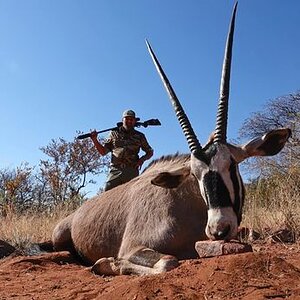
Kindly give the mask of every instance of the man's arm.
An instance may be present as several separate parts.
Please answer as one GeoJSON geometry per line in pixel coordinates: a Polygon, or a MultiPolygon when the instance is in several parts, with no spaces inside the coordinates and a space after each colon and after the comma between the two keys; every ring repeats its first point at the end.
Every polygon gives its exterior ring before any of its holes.
{"type": "Polygon", "coordinates": [[[143,136],[141,146],[142,149],[145,153],[145,155],[141,156],[137,164],[137,165],[140,169],[141,167],[146,160],[150,159],[153,155],[154,151],[149,144],[145,136],[143,136]]]}
{"type": "Polygon", "coordinates": [[[152,157],[154,152],[152,148],[151,150],[148,150],[145,155],[141,156],[139,159],[138,163],[138,167],[141,167],[144,162],[152,157]]]}
{"type": "Polygon", "coordinates": [[[94,144],[94,145],[98,151],[102,156],[107,154],[108,152],[108,151],[99,141],[97,137],[98,134],[97,131],[92,131],[91,134],[91,138],[94,144]]]}

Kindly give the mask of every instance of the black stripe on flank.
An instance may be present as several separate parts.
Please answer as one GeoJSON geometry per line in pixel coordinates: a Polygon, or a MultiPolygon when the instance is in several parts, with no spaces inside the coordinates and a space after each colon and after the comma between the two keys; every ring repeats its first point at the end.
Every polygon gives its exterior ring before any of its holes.
{"type": "Polygon", "coordinates": [[[230,197],[229,191],[224,183],[222,178],[217,172],[213,171],[209,171],[206,175],[205,173],[203,180],[204,188],[208,204],[208,208],[232,207],[232,203],[230,197]]]}

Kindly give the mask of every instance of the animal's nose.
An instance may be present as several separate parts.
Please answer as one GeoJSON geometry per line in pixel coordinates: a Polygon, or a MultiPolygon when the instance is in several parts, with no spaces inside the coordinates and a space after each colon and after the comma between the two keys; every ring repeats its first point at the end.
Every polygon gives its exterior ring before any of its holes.
{"type": "Polygon", "coordinates": [[[221,240],[225,239],[228,235],[228,234],[230,231],[230,225],[225,226],[227,227],[222,228],[222,230],[219,230],[214,233],[213,234],[214,238],[217,240],[221,240]]]}

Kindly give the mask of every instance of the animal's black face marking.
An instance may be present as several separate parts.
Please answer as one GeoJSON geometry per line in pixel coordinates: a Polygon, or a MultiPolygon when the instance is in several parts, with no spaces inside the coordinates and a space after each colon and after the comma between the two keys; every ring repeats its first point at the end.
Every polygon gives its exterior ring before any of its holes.
{"type": "Polygon", "coordinates": [[[238,218],[238,224],[240,224],[242,215],[242,209],[245,193],[245,189],[240,176],[238,168],[238,165],[232,160],[230,168],[230,177],[232,181],[233,185],[235,198],[234,199],[233,208],[238,218]]]}
{"type": "Polygon", "coordinates": [[[195,152],[193,153],[195,157],[204,163],[208,166],[209,166],[212,158],[217,152],[217,144],[211,143],[209,143],[206,147],[202,149],[202,151],[195,152]]]}
{"type": "Polygon", "coordinates": [[[238,169],[238,165],[233,158],[229,148],[226,144],[215,143],[208,143],[203,150],[203,157],[206,159],[199,158],[202,162],[206,164],[207,168],[203,173],[202,182],[204,194],[208,209],[228,207],[232,207],[237,217],[239,223],[241,220],[242,209],[244,196],[244,186],[238,169]]]}
{"type": "Polygon", "coordinates": [[[218,173],[219,172],[212,171],[208,171],[204,176],[203,180],[204,188],[209,209],[215,208],[228,207],[232,206],[232,202],[231,201],[229,192],[222,178],[218,173]]]}
{"type": "Polygon", "coordinates": [[[202,154],[198,157],[194,155],[191,156],[191,173],[197,178],[199,185],[201,194],[207,205],[208,220],[205,232],[208,238],[213,240],[218,239],[230,239],[235,237],[238,225],[241,220],[244,192],[243,183],[238,168],[238,164],[235,160],[230,145],[223,143],[215,143],[213,142],[206,145],[202,150],[202,154]]]}

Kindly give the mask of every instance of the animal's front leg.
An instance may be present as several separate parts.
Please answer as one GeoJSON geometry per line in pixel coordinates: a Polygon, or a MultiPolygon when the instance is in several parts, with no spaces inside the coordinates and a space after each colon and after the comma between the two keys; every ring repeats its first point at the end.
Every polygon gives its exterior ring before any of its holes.
{"type": "Polygon", "coordinates": [[[169,255],[162,254],[151,249],[144,247],[136,248],[122,258],[101,258],[93,265],[92,270],[95,274],[108,275],[133,274],[139,275],[156,274],[169,271],[175,268],[179,265],[177,258],[173,256],[169,255]]]}

